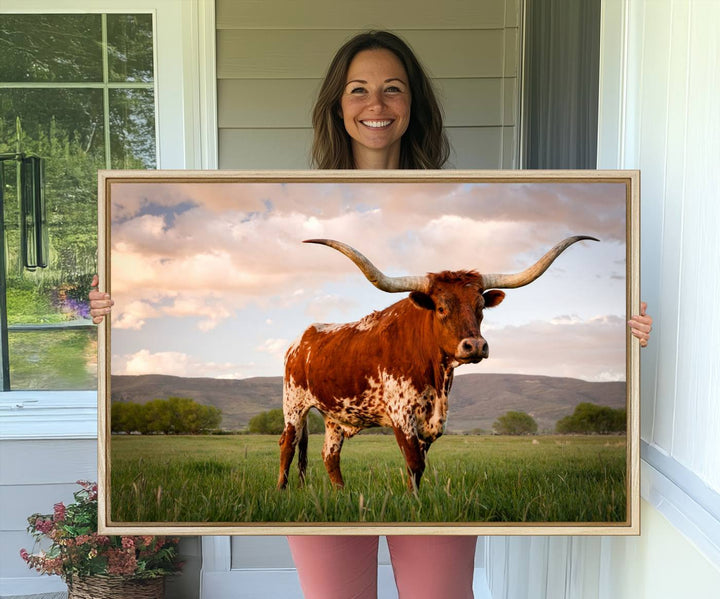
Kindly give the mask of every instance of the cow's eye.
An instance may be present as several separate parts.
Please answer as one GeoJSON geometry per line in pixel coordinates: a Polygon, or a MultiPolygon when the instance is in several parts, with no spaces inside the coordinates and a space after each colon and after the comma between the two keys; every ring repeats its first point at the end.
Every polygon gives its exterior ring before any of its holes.
{"type": "Polygon", "coordinates": [[[437,310],[439,315],[443,315],[447,312],[446,311],[445,307],[441,306],[439,306],[437,310]]]}

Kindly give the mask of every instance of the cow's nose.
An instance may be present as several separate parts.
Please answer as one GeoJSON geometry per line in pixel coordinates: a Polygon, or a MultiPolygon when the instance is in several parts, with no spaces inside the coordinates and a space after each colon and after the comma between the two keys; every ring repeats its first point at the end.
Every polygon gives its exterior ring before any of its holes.
{"type": "Polygon", "coordinates": [[[477,338],[464,338],[459,344],[456,358],[464,360],[478,360],[487,358],[489,354],[489,350],[487,342],[481,337],[477,338]]]}

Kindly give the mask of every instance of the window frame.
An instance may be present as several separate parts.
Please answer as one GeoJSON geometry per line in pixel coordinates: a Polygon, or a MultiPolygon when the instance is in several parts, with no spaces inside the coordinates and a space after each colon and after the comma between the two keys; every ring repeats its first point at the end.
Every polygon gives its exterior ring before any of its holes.
{"type": "MultiPolygon", "coordinates": [[[[215,5],[211,0],[146,0],[142,2],[117,0],[95,0],[91,3],[74,0],[26,0],[21,4],[0,0],[0,14],[27,14],[148,13],[153,15],[154,47],[154,66],[157,166],[163,169],[217,169],[217,129],[215,67],[215,5]]],[[[0,392],[0,439],[54,439],[59,438],[88,439],[97,438],[97,391],[60,391],[25,390],[0,392]]]]}

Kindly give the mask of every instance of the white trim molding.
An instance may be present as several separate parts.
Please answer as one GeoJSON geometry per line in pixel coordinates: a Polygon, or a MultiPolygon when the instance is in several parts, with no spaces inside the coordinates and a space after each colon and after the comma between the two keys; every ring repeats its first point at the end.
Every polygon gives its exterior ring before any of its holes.
{"type": "Polygon", "coordinates": [[[641,447],[641,495],[661,513],[713,563],[720,568],[720,496],[703,482],[697,475],[652,445],[642,440],[641,447]]]}
{"type": "Polygon", "coordinates": [[[190,119],[186,116],[185,144],[186,148],[186,168],[209,169],[218,169],[217,89],[216,68],[216,41],[215,0],[190,0],[182,3],[184,38],[187,43],[183,45],[184,54],[183,61],[188,66],[184,70],[184,96],[188,104],[186,112],[192,115],[190,119]]]}

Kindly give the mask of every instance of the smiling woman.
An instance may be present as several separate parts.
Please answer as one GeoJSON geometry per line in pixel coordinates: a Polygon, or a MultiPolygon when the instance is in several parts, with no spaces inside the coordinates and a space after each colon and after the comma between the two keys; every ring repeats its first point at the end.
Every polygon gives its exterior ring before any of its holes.
{"type": "Polygon", "coordinates": [[[391,33],[383,31],[372,31],[355,36],[339,49],[332,61],[324,78],[312,116],[314,135],[312,150],[313,165],[321,169],[390,168],[413,169],[438,169],[443,167],[449,157],[449,145],[443,128],[442,115],[432,83],[425,70],[406,43],[391,33]],[[385,154],[385,149],[393,146],[392,152],[385,154]],[[374,126],[380,131],[368,131],[374,126]],[[399,147],[393,147],[399,138],[399,147]]]}

